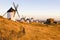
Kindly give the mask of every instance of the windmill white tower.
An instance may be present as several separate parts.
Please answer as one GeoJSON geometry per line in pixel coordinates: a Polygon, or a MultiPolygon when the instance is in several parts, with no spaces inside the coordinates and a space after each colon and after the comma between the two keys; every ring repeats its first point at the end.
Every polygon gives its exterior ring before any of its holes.
{"type": "Polygon", "coordinates": [[[15,18],[14,18],[16,10],[15,10],[11,7],[7,12],[7,18],[15,21],[15,18]]]}
{"type": "Polygon", "coordinates": [[[7,18],[12,20],[15,21],[16,21],[15,16],[16,12],[17,14],[20,19],[20,16],[17,9],[18,8],[18,4],[17,7],[13,1],[14,10],[12,7],[2,16],[4,16],[7,12],[7,18]]]}

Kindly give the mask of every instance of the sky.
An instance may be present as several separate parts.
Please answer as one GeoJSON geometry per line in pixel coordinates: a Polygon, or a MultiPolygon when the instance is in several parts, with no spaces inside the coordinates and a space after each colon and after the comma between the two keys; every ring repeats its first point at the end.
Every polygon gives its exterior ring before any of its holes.
{"type": "MultiPolygon", "coordinates": [[[[0,15],[3,15],[12,5],[13,7],[13,2],[15,2],[15,4],[19,4],[18,11],[21,18],[23,16],[21,15],[28,17],[32,17],[36,19],[40,19],[43,20],[41,19],[53,18],[57,20],[60,20],[60,0],[0,0],[0,15]]],[[[16,13],[16,18],[18,18],[17,14],[16,13]]]]}

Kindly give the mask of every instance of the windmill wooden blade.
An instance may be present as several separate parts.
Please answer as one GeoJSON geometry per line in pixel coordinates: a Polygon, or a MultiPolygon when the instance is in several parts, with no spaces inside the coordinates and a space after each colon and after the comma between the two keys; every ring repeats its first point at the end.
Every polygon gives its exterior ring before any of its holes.
{"type": "Polygon", "coordinates": [[[13,5],[16,11],[16,7],[14,2],[13,1],[13,5]]]}
{"type": "Polygon", "coordinates": [[[20,19],[20,16],[17,10],[17,14],[20,19]]]}
{"type": "Polygon", "coordinates": [[[19,5],[17,3],[17,7],[16,5],[15,7],[16,12],[19,5]]]}
{"type": "Polygon", "coordinates": [[[17,3],[17,7],[13,1],[13,5],[15,9],[15,11],[16,11],[19,18],[20,18],[20,16],[17,9],[19,5],[17,3]]]}
{"type": "Polygon", "coordinates": [[[3,16],[7,14],[6,12],[3,16]]]}
{"type": "Polygon", "coordinates": [[[19,5],[17,3],[16,9],[17,9],[19,5]]]}

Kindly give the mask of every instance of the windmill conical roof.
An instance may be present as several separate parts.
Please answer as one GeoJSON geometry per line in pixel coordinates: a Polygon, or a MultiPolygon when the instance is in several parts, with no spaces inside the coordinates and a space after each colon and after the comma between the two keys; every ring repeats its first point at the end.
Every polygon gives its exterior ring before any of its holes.
{"type": "Polygon", "coordinates": [[[17,11],[12,8],[12,7],[6,12],[10,12],[17,11]]]}

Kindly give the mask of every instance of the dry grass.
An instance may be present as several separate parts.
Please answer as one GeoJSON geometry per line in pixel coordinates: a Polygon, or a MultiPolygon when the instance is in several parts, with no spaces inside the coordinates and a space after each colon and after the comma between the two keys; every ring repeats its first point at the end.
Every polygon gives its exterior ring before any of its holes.
{"type": "Polygon", "coordinates": [[[19,22],[15,22],[11,20],[6,19],[0,16],[0,40],[18,40],[22,35],[23,37],[24,31],[23,33],[24,28],[22,26],[19,22]]]}
{"type": "Polygon", "coordinates": [[[60,24],[52,25],[46,25],[39,23],[34,23],[36,22],[30,23],[24,23],[14,22],[14,21],[3,18],[0,17],[0,40],[60,40],[60,24]],[[23,30],[23,27],[25,31],[21,31],[23,30]]]}

